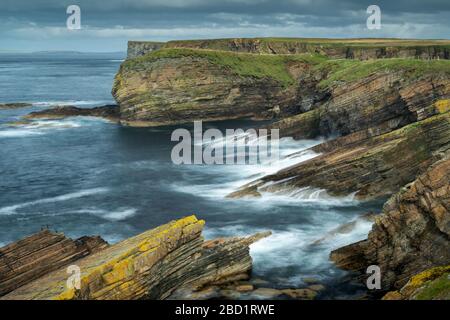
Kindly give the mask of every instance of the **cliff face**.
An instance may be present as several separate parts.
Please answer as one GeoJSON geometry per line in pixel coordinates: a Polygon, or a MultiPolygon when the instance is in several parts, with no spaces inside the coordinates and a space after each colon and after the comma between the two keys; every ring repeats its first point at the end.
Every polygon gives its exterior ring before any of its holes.
{"type": "MultiPolygon", "coordinates": [[[[450,42],[446,40],[410,40],[388,39],[319,39],[297,38],[236,38],[233,39],[191,40],[181,41],[170,41],[162,45],[165,48],[180,48],[203,49],[217,50],[263,54],[302,54],[307,53],[324,55],[331,58],[338,59],[359,59],[363,60],[385,58],[450,59],[450,42]]],[[[129,52],[136,52],[130,49],[137,47],[144,48],[149,45],[149,50],[142,49],[138,51],[141,56],[153,50],[153,42],[129,42],[129,52]]],[[[130,59],[137,55],[129,55],[130,59]]]]}
{"type": "Polygon", "coordinates": [[[80,289],[66,287],[68,275],[65,268],[50,272],[36,280],[20,287],[1,298],[5,300],[14,299],[35,299],[39,300],[68,299],[166,299],[176,290],[185,286],[198,287],[239,277],[248,277],[248,273],[251,269],[252,263],[249,253],[249,245],[261,238],[269,235],[269,233],[259,234],[246,238],[229,238],[205,242],[200,235],[205,221],[197,220],[193,215],[167,224],[125,240],[84,258],[70,263],[79,266],[81,273],[80,277],[81,283],[80,289]]]}
{"type": "MultiPolygon", "coordinates": [[[[169,42],[162,49],[150,52],[140,57],[129,59],[123,63],[116,77],[112,93],[120,106],[122,124],[137,126],[152,126],[190,122],[194,120],[220,120],[242,118],[267,119],[284,119],[273,127],[279,127],[284,135],[293,135],[299,138],[335,134],[343,135],[367,129],[377,132],[386,132],[435,114],[432,102],[448,99],[450,90],[450,65],[448,60],[386,59],[363,61],[355,59],[336,60],[334,56],[317,50],[289,51],[285,54],[261,54],[255,49],[244,53],[239,50],[227,50],[229,43],[225,41],[206,41],[169,42]]],[[[241,39],[239,43],[247,44],[252,48],[256,46],[255,39],[241,39]]],[[[289,45],[311,45],[311,43],[291,41],[289,45]]],[[[322,45],[343,48],[335,43],[327,43],[322,45]]],[[[271,42],[261,41],[260,46],[271,42]]],[[[287,43],[275,41],[279,45],[287,43]]]]}
{"type": "Polygon", "coordinates": [[[307,68],[312,64],[318,62],[320,57],[256,56],[243,54],[175,49],[163,49],[139,58],[128,60],[121,67],[115,79],[112,93],[120,106],[121,122],[126,125],[141,126],[151,126],[173,124],[199,120],[208,121],[251,117],[259,119],[270,119],[283,112],[287,112],[296,100],[295,77],[302,69],[307,68]]]}
{"type": "MultiPolygon", "coordinates": [[[[340,267],[345,269],[364,272],[369,265],[378,265],[381,269],[382,290],[399,289],[406,284],[409,278],[429,268],[436,266],[448,265],[450,261],[450,161],[448,152],[446,157],[433,165],[412,183],[406,186],[386,203],[383,209],[383,214],[377,218],[367,239],[362,241],[336,250],[331,253],[331,259],[340,267]]],[[[413,278],[411,285],[418,281],[413,278]]],[[[402,289],[405,294],[410,289],[402,289]]]]}

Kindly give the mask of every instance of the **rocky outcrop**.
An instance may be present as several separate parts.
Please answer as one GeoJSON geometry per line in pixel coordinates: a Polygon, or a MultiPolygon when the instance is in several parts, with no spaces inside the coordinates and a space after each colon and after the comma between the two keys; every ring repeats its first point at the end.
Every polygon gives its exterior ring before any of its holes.
{"type": "MultiPolygon", "coordinates": [[[[230,44],[225,40],[207,40],[203,41],[170,42],[160,49],[137,58],[129,59],[123,63],[116,77],[112,93],[120,107],[120,116],[123,124],[134,126],[154,126],[175,124],[197,120],[209,121],[242,118],[250,118],[262,120],[283,119],[271,126],[280,128],[282,136],[292,135],[297,138],[308,138],[320,135],[345,135],[365,130],[373,135],[394,130],[407,124],[436,114],[435,102],[448,103],[450,96],[450,65],[448,60],[398,59],[384,59],[364,61],[353,59],[336,60],[334,56],[315,50],[279,52],[288,54],[262,54],[256,49],[244,53],[239,50],[226,50],[230,44]]],[[[257,47],[268,44],[265,39],[256,45],[253,39],[244,39],[241,43],[257,47]]]]}
{"type": "MultiPolygon", "coordinates": [[[[297,38],[235,38],[233,39],[222,39],[170,41],[162,45],[165,48],[180,48],[203,49],[218,50],[249,53],[264,54],[297,54],[310,53],[319,54],[336,59],[362,59],[360,60],[389,58],[450,59],[450,42],[447,40],[411,40],[389,39],[319,39],[297,38]]],[[[133,53],[130,57],[134,56],[135,48],[140,48],[139,53],[144,54],[153,51],[153,46],[154,42],[144,42],[134,41],[129,43],[129,52],[133,53]],[[148,46],[148,50],[144,49],[148,46]]]]}
{"type": "Polygon", "coordinates": [[[35,280],[53,271],[70,264],[77,260],[106,248],[108,245],[104,240],[99,237],[83,237],[76,240],[69,239],[60,233],[53,233],[48,230],[44,230],[35,234],[1,248],[0,249],[0,296],[1,296],[35,280]]]}
{"type": "Polygon", "coordinates": [[[344,196],[354,193],[357,199],[372,199],[393,194],[400,188],[413,180],[433,163],[438,160],[446,150],[450,149],[450,113],[447,112],[409,125],[391,132],[353,143],[345,140],[340,143],[326,142],[324,147],[320,145],[313,148],[314,151],[325,152],[314,158],[296,165],[283,169],[274,174],[266,176],[244,186],[235,192],[231,193],[229,197],[239,197],[250,196],[266,192],[288,194],[303,191],[307,189],[324,189],[330,194],[336,196],[344,196]]]}
{"type": "Polygon", "coordinates": [[[80,108],[72,106],[58,106],[53,108],[32,112],[23,117],[26,119],[60,119],[68,117],[77,116],[86,116],[99,117],[107,119],[113,121],[118,121],[119,117],[119,110],[118,106],[114,105],[108,105],[104,106],[91,108],[80,108]]]}
{"type": "Polygon", "coordinates": [[[81,283],[80,289],[72,288],[66,286],[68,275],[65,268],[50,273],[5,295],[2,299],[97,299],[101,300],[116,299],[166,299],[176,290],[184,287],[197,288],[210,284],[222,283],[247,276],[251,269],[252,263],[249,253],[249,245],[255,241],[270,234],[266,233],[259,234],[245,238],[241,237],[220,239],[205,242],[201,235],[204,221],[197,220],[195,216],[190,216],[153,229],[118,243],[96,253],[74,262],[80,269],[81,273],[80,277],[81,283]]]}
{"type": "Polygon", "coordinates": [[[29,103],[6,103],[4,104],[0,104],[0,110],[3,109],[16,109],[21,108],[30,107],[33,105],[29,103]]]}
{"type": "Polygon", "coordinates": [[[407,284],[397,291],[392,291],[383,296],[383,300],[450,300],[450,264],[449,266],[437,267],[424,271],[412,277],[407,284]]]}
{"type": "Polygon", "coordinates": [[[139,58],[127,60],[122,65],[115,79],[112,94],[120,106],[120,118],[122,124],[134,126],[156,126],[183,123],[198,120],[209,121],[242,118],[271,119],[288,110],[296,103],[295,77],[303,69],[320,60],[314,57],[260,56],[223,52],[177,49],[163,49],[139,58]]]}
{"type": "MultiPolygon", "coordinates": [[[[445,158],[435,163],[412,183],[407,185],[387,202],[383,209],[383,214],[377,218],[367,239],[336,250],[331,253],[331,259],[340,267],[344,269],[362,272],[370,265],[378,265],[381,269],[382,290],[399,289],[406,284],[409,278],[427,269],[437,266],[448,265],[450,261],[450,158],[448,153],[445,158]]],[[[409,286],[416,287],[417,278],[413,278],[409,286]]],[[[403,289],[399,291],[406,294],[411,289],[403,289]]]]}

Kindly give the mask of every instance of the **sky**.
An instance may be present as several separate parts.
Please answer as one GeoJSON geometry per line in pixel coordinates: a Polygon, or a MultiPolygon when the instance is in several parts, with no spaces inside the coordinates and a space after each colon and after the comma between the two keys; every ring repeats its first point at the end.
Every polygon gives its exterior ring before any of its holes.
{"type": "Polygon", "coordinates": [[[0,0],[0,52],[21,51],[26,52],[56,50],[61,51],[104,52],[126,51],[127,40],[146,40],[161,41],[190,39],[252,37],[314,37],[337,38],[372,37],[439,39],[450,39],[450,0],[409,1],[405,0],[388,1],[366,0],[187,0],[0,0]],[[68,30],[66,23],[69,16],[66,12],[68,5],[78,5],[81,10],[81,30],[68,30]],[[369,15],[366,11],[367,7],[374,4],[381,8],[381,29],[371,30],[367,28],[366,21],[369,15]]]}

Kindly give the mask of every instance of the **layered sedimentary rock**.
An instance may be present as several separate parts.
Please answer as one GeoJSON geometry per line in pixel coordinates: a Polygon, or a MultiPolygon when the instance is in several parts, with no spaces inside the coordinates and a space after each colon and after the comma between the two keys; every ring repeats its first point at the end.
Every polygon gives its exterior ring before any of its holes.
{"type": "Polygon", "coordinates": [[[293,136],[297,138],[308,138],[318,136],[357,134],[369,137],[391,131],[413,122],[447,111],[450,105],[450,63],[446,61],[429,61],[392,59],[390,60],[356,61],[326,61],[303,73],[299,79],[299,89],[297,96],[299,114],[271,124],[271,128],[279,128],[282,136],[293,136]]]}
{"type": "Polygon", "coordinates": [[[118,243],[105,249],[73,263],[79,267],[81,272],[80,279],[81,285],[79,289],[66,286],[68,277],[65,268],[50,273],[6,295],[1,299],[142,299],[166,299],[176,290],[186,286],[198,288],[211,283],[218,283],[249,273],[252,265],[248,246],[269,233],[259,234],[245,238],[236,238],[220,239],[205,242],[200,235],[205,221],[197,220],[194,215],[164,225],[118,243]]]}
{"type": "Polygon", "coordinates": [[[80,108],[73,106],[58,106],[53,108],[32,112],[24,117],[26,119],[38,119],[42,118],[53,119],[60,119],[68,117],[77,116],[84,116],[101,117],[113,121],[118,121],[119,117],[119,110],[118,106],[114,105],[108,105],[104,106],[90,108],[80,108]]]}
{"type": "MultiPolygon", "coordinates": [[[[340,267],[344,269],[364,272],[369,265],[378,265],[381,269],[382,290],[399,289],[406,284],[409,278],[427,269],[438,266],[447,266],[450,262],[450,160],[448,152],[445,158],[435,163],[412,183],[407,185],[387,202],[383,209],[383,214],[377,218],[366,240],[336,250],[331,253],[331,259],[340,267]]],[[[418,279],[412,278],[412,286],[418,279]]],[[[410,289],[403,289],[399,292],[405,292],[410,289]]]]}
{"type": "Polygon", "coordinates": [[[69,239],[60,233],[53,233],[48,230],[44,230],[40,232],[4,247],[0,248],[0,296],[37,279],[42,276],[69,264],[86,256],[99,251],[107,247],[107,243],[99,237],[83,237],[76,240],[69,239]]]}
{"type": "Polygon", "coordinates": [[[120,107],[120,117],[123,124],[135,126],[155,126],[191,122],[195,120],[209,121],[241,118],[272,119],[280,113],[286,113],[295,104],[296,94],[295,79],[301,71],[322,60],[320,57],[306,56],[259,56],[226,52],[179,49],[162,49],[138,58],[128,60],[122,64],[116,76],[112,93],[120,107]]]}
{"type": "Polygon", "coordinates": [[[243,187],[228,196],[237,197],[252,196],[263,192],[282,193],[286,194],[307,188],[325,189],[330,195],[342,196],[354,193],[357,199],[371,199],[393,194],[400,188],[413,180],[433,163],[441,158],[443,153],[450,149],[450,113],[446,112],[406,126],[391,132],[352,143],[348,141],[326,142],[324,146],[318,145],[312,149],[323,153],[311,159],[281,170],[274,174],[266,176],[243,187]]]}
{"type": "MultiPolygon", "coordinates": [[[[284,119],[272,126],[282,129],[282,135],[291,135],[297,138],[307,138],[319,135],[342,135],[367,130],[372,135],[387,132],[435,114],[432,104],[438,101],[447,101],[450,97],[450,64],[448,60],[437,60],[438,56],[431,55],[435,60],[413,59],[391,59],[375,59],[385,56],[374,56],[375,60],[362,61],[354,58],[351,54],[345,59],[334,59],[340,57],[317,50],[298,50],[276,51],[272,56],[258,50],[228,50],[231,43],[227,40],[206,40],[202,41],[169,42],[160,49],[125,61],[116,77],[112,93],[120,107],[120,116],[123,124],[135,126],[152,126],[183,123],[195,120],[220,120],[242,118],[265,119],[284,119]]],[[[261,44],[268,45],[267,40],[239,39],[231,42],[260,48],[261,44]]],[[[345,47],[325,41],[323,48],[330,46],[339,50],[345,47]]],[[[430,43],[418,41],[416,46],[425,50],[430,43]]],[[[292,42],[288,45],[311,46],[310,42],[292,42]]],[[[287,43],[275,41],[281,47],[287,43]]],[[[404,44],[396,44],[405,50],[404,44]]]]}
{"type": "MultiPolygon", "coordinates": [[[[368,59],[391,58],[450,59],[450,42],[447,40],[411,40],[389,39],[319,39],[297,38],[235,38],[233,39],[191,40],[179,41],[170,41],[161,45],[165,48],[180,48],[203,49],[218,50],[249,53],[264,54],[297,54],[310,53],[321,54],[336,59],[359,59],[363,60],[368,59]]],[[[135,57],[137,53],[143,55],[154,50],[154,42],[138,41],[133,41],[128,44],[130,55],[129,57],[135,57]],[[148,50],[144,49],[148,46],[148,50]]]]}

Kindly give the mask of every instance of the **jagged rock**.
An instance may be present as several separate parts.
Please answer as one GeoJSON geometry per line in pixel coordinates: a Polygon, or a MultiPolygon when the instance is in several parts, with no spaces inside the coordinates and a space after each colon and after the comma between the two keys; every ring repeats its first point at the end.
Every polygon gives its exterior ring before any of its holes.
{"type": "Polygon", "coordinates": [[[52,108],[39,111],[32,112],[23,117],[26,119],[38,119],[42,118],[51,119],[60,119],[73,116],[84,116],[101,117],[113,121],[118,121],[119,115],[119,110],[118,106],[114,105],[108,105],[104,106],[91,108],[80,108],[72,106],[59,106],[52,108]]]}
{"type": "Polygon", "coordinates": [[[42,276],[69,264],[81,258],[104,249],[109,245],[99,237],[83,237],[76,240],[69,239],[60,233],[53,233],[46,229],[35,234],[1,248],[0,249],[0,296],[1,296],[42,276]]]}
{"type": "Polygon", "coordinates": [[[419,274],[412,277],[407,283],[407,284],[397,291],[391,291],[384,295],[383,300],[450,300],[450,266],[446,266],[444,267],[437,267],[424,271],[419,274]]]}
{"type": "Polygon", "coordinates": [[[252,262],[249,253],[249,245],[271,233],[261,233],[245,238],[240,237],[219,239],[204,242],[201,233],[204,224],[204,220],[198,220],[194,215],[167,224],[125,240],[87,257],[73,262],[80,268],[81,289],[67,288],[66,283],[68,276],[65,269],[59,269],[13,291],[0,299],[35,299],[39,300],[58,299],[167,299],[177,289],[190,288],[201,289],[227,278],[251,271],[252,262]]]}
{"type": "Polygon", "coordinates": [[[400,289],[407,282],[410,277],[429,268],[450,263],[450,157],[448,153],[445,158],[435,163],[412,183],[406,186],[386,203],[383,209],[383,214],[377,218],[367,239],[336,250],[331,253],[331,259],[340,267],[344,269],[362,272],[370,265],[378,265],[381,270],[382,290],[400,289]]]}
{"type": "MultiPolygon", "coordinates": [[[[400,188],[415,179],[420,173],[425,171],[431,164],[440,159],[443,153],[450,148],[450,113],[446,112],[409,125],[397,130],[352,144],[345,144],[338,148],[330,148],[330,151],[302,163],[283,169],[276,173],[261,178],[244,186],[235,192],[231,193],[228,197],[238,197],[249,196],[257,192],[287,193],[308,188],[325,189],[330,195],[342,196],[354,193],[357,199],[371,199],[393,194],[400,188]]],[[[311,149],[320,151],[320,145],[311,149]]],[[[328,146],[334,144],[327,142],[328,146]]]]}

